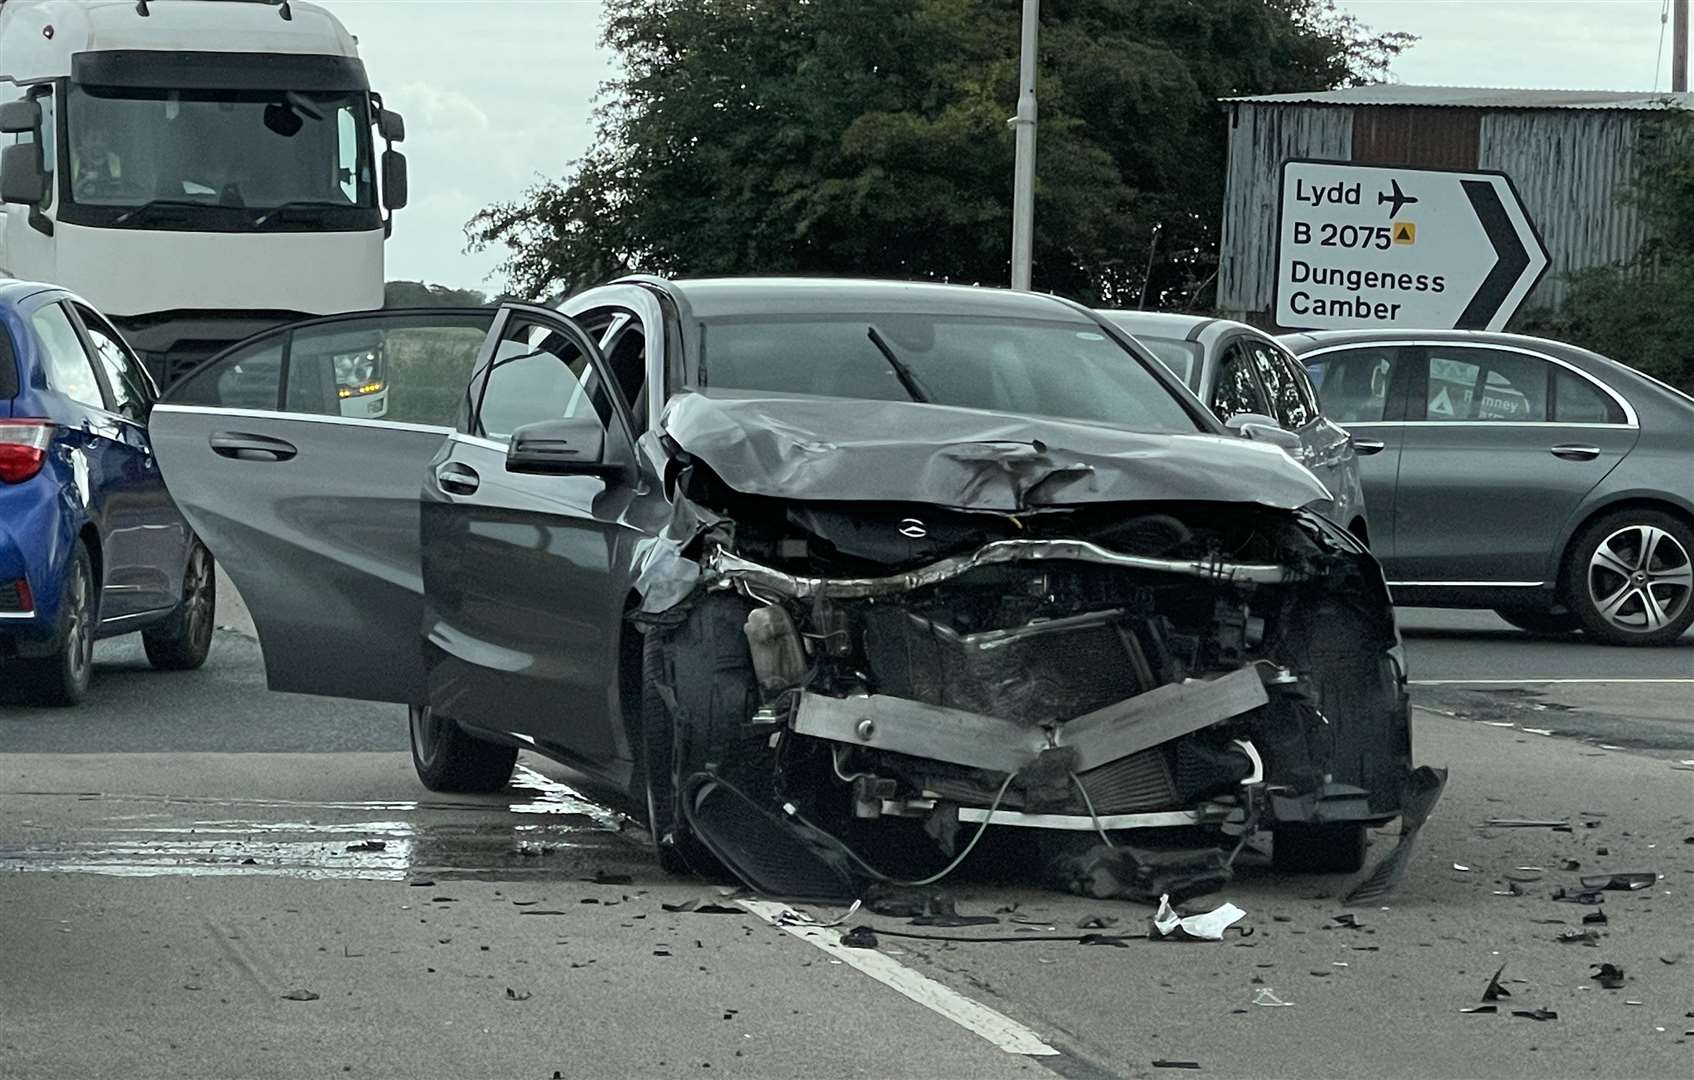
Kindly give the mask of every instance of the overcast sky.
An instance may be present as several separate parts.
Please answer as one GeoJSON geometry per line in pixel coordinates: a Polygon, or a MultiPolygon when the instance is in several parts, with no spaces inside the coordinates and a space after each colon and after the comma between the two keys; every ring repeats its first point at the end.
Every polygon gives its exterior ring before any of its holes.
{"type": "MultiPolygon", "coordinates": [[[[600,0],[322,0],[356,35],[374,86],[407,120],[412,204],[399,215],[388,250],[389,278],[418,279],[460,287],[498,287],[498,253],[464,254],[463,224],[483,205],[516,197],[539,176],[558,176],[588,147],[594,93],[611,72],[610,58],[598,47],[600,0]]],[[[1379,30],[1406,30],[1422,38],[1392,69],[1396,81],[1431,84],[1594,89],[1651,89],[1664,0],[1339,0],[1339,5],[1379,30]]],[[[1666,43],[1658,87],[1669,87],[1669,47],[1666,43]]]]}

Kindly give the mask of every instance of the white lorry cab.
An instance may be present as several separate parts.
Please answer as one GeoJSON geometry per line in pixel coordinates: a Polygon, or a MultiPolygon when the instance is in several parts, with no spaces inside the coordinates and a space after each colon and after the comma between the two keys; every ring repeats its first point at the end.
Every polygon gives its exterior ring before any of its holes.
{"type": "MultiPolygon", "coordinates": [[[[85,297],[114,319],[160,385],[170,384],[220,348],[283,322],[383,305],[383,243],[407,197],[405,158],[392,147],[404,137],[404,122],[371,91],[354,39],[331,13],[309,3],[271,0],[0,0],[0,83],[0,134],[0,198],[4,203],[0,274],[59,283],[85,297]]],[[[386,397],[380,347],[353,341],[337,364],[344,410],[355,416],[382,415],[386,397]]]]}

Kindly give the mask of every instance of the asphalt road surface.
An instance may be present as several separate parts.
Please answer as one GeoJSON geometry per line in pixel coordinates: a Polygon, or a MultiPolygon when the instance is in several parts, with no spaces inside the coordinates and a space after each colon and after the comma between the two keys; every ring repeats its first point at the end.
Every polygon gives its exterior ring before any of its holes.
{"type": "MultiPolygon", "coordinates": [[[[1416,845],[1408,884],[1386,904],[1348,911],[1339,878],[1276,876],[1249,850],[1232,885],[1193,909],[1232,901],[1248,915],[1221,943],[1146,941],[1147,908],[1054,894],[969,867],[947,887],[963,913],[997,915],[993,925],[938,930],[860,911],[838,928],[781,921],[784,907],[723,896],[715,884],[667,878],[650,863],[640,828],[577,794],[564,770],[530,758],[507,793],[483,799],[430,796],[413,779],[397,707],[268,694],[255,642],[223,631],[205,670],[180,676],[149,672],[133,642],[103,643],[91,698],[75,711],[0,708],[0,1077],[453,1076],[1052,1076],[1099,1078],[1185,1075],[1188,1061],[1204,1076],[1689,1076],[1694,1060],[1694,976],[1689,897],[1694,874],[1694,643],[1641,652],[1531,639],[1481,614],[1406,612],[1420,762],[1452,769],[1447,793],[1416,845]],[[1583,873],[1652,872],[1643,890],[1606,893],[1598,908],[1552,900],[1583,873]],[[876,950],[843,949],[839,931],[862,924],[882,930],[876,950]],[[1497,1012],[1465,1014],[1503,963],[1497,1012]],[[1569,831],[1487,825],[1503,817],[1569,822],[1569,831]],[[1624,969],[1617,990],[1589,978],[1600,962],[1624,969]],[[1120,944],[1081,945],[1085,932],[1124,937],[1120,944]],[[1591,929],[1593,944],[1559,942],[1591,929]],[[1556,1020],[1514,1016],[1543,1008],[1556,1020]]],[[[1373,859],[1397,843],[1397,824],[1374,837],[1373,859]]],[[[819,924],[843,913],[808,908],[819,924]]]]}

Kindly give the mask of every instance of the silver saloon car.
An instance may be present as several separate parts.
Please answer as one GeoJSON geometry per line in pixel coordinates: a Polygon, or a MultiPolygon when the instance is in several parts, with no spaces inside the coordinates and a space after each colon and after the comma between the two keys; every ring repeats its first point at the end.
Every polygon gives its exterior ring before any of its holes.
{"type": "Polygon", "coordinates": [[[1194,392],[1226,426],[1244,436],[1279,445],[1317,477],[1331,494],[1329,499],[1312,507],[1368,544],[1372,537],[1357,458],[1379,452],[1384,444],[1373,438],[1354,437],[1324,414],[1305,370],[1278,340],[1247,324],[1213,317],[1134,311],[1101,311],[1101,315],[1139,341],[1194,392]]]}
{"type": "Polygon", "coordinates": [[[1363,463],[1364,491],[1371,515],[1372,545],[1401,604],[1494,609],[1510,623],[1535,633],[1583,633],[1613,644],[1665,644],[1680,638],[1694,620],[1694,399],[1620,363],[1576,347],[1538,338],[1483,332],[1338,331],[1289,335],[1281,339],[1302,359],[1329,415],[1386,447],[1363,463]]]}

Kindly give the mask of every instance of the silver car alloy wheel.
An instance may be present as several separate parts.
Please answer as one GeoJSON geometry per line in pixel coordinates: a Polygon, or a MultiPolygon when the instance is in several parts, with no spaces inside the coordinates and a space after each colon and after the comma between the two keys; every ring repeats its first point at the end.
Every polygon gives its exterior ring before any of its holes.
{"type": "Polygon", "coordinates": [[[73,563],[71,586],[67,613],[65,647],[67,651],[70,675],[80,685],[85,682],[92,664],[93,632],[90,607],[91,582],[84,563],[73,563]]]}
{"type": "Polygon", "coordinates": [[[418,759],[427,765],[433,762],[439,751],[443,731],[446,721],[438,720],[430,706],[413,706],[410,711],[410,720],[412,731],[412,740],[418,759]]]}
{"type": "Polygon", "coordinates": [[[1599,544],[1590,560],[1587,578],[1591,602],[1600,616],[1617,629],[1632,633],[1649,633],[1676,621],[1694,594],[1694,564],[1680,542],[1669,532],[1653,525],[1631,525],[1614,531],[1599,544]]]}

